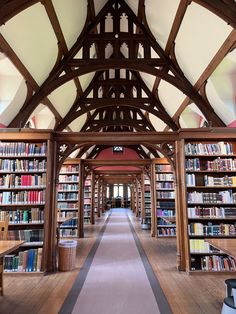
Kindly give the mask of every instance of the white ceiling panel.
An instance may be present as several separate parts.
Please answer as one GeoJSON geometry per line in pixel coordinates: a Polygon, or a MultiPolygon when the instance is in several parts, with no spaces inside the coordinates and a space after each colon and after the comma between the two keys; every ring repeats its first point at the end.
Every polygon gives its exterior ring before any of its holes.
{"type": "Polygon", "coordinates": [[[72,105],[76,97],[76,91],[74,82],[71,80],[55,90],[48,97],[56,109],[62,117],[64,117],[72,105]]]}
{"type": "Polygon", "coordinates": [[[179,4],[179,0],[148,0],[150,1],[146,1],[145,9],[148,23],[149,26],[158,43],[159,43],[164,50],[168,39],[172,24],[179,4]]]}
{"type": "Polygon", "coordinates": [[[87,114],[83,114],[83,115],[74,120],[72,123],[70,123],[69,127],[73,130],[71,131],[78,132],[79,132],[83,126],[87,118],[87,114]]]}
{"type": "Polygon", "coordinates": [[[203,7],[192,2],[188,7],[176,39],[176,43],[175,48],[177,60],[185,75],[193,85],[196,82],[202,73],[223,43],[226,38],[233,29],[221,19],[203,7]]]}
{"type": "Polygon", "coordinates": [[[181,104],[185,98],[186,96],[182,92],[172,85],[163,80],[161,80],[158,90],[158,94],[161,102],[164,107],[170,116],[173,116],[178,109],[181,104]]]}
{"type": "Polygon", "coordinates": [[[32,6],[15,16],[0,28],[0,32],[11,46],[24,65],[32,75],[39,85],[46,79],[56,60],[57,56],[57,40],[43,5],[40,3],[32,6]]]}
{"type": "Polygon", "coordinates": [[[86,20],[87,14],[87,0],[53,0],[53,4],[61,26],[68,48],[70,49],[77,39],[78,36],[82,30],[84,26],[86,20]]]}

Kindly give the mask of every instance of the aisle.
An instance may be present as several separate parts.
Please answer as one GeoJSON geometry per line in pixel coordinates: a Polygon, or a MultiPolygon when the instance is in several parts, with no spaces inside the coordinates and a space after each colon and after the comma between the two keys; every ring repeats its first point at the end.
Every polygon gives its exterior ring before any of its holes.
{"type": "Polygon", "coordinates": [[[141,314],[146,313],[151,314],[164,313],[166,314],[171,313],[165,298],[151,269],[144,254],[127,216],[126,209],[113,209],[111,215],[108,220],[90,255],[83,268],[83,272],[79,275],[60,312],[62,314],[68,313],[79,314],[141,314]]]}

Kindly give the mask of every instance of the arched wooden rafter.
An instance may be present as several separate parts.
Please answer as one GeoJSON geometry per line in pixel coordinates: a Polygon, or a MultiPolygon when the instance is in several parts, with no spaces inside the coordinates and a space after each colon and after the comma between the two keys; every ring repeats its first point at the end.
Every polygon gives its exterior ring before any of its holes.
{"type": "Polygon", "coordinates": [[[87,27],[86,32],[83,32],[69,52],[65,56],[43,84],[40,89],[36,92],[28,103],[25,109],[16,116],[8,126],[13,127],[18,126],[19,122],[24,123],[40,101],[46,97],[55,89],[72,79],[76,77],[87,73],[112,69],[128,69],[134,71],[144,72],[162,78],[179,89],[194,101],[194,102],[208,119],[215,126],[224,126],[224,124],[214,111],[189,82],[176,68],[174,64],[158,44],[153,36],[145,26],[140,22],[126,3],[122,0],[110,0],[107,3],[96,17],[87,27]],[[114,25],[113,23],[113,33],[103,33],[106,14],[112,13],[114,25]],[[124,12],[128,17],[128,22],[129,28],[128,33],[123,33],[119,31],[120,15],[124,12]],[[105,59],[104,51],[107,42],[114,42],[114,58],[110,59],[105,59]],[[120,45],[124,42],[128,43],[129,51],[129,59],[120,58],[120,45]],[[98,47],[98,52],[97,59],[91,59],[89,55],[90,44],[93,43],[98,47]],[[144,50],[144,59],[137,58],[136,53],[136,45],[142,43],[144,50]],[[82,47],[83,49],[83,60],[73,58],[82,47]],[[159,58],[151,58],[150,52],[152,48],[159,56],[159,58]],[[133,24],[140,28],[140,34],[134,33],[133,24]],[[162,70],[164,65],[168,66],[171,75],[162,70]],[[101,33],[96,34],[95,30],[98,24],[100,24],[101,33]],[[67,71],[68,67],[73,71],[67,71]]]}

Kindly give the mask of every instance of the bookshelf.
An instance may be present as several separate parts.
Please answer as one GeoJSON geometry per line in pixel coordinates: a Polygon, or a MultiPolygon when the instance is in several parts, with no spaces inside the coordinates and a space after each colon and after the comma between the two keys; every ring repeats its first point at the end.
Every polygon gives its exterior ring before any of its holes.
{"type": "Polygon", "coordinates": [[[29,132],[25,133],[13,132],[1,133],[0,152],[0,219],[4,220],[8,214],[9,219],[8,240],[21,240],[25,242],[17,250],[6,256],[5,263],[5,272],[12,273],[39,273],[47,271],[52,265],[48,266],[48,261],[53,248],[49,244],[51,235],[48,226],[50,221],[48,208],[53,197],[53,189],[49,188],[51,177],[51,171],[49,171],[51,164],[50,153],[52,150],[51,138],[50,133],[40,132],[29,132]],[[46,192],[48,197],[46,198],[46,192]]]}
{"type": "Polygon", "coordinates": [[[185,168],[184,175],[186,190],[185,189],[187,227],[185,230],[187,243],[186,248],[186,270],[189,272],[207,272],[222,273],[236,271],[236,262],[234,258],[210,244],[207,240],[214,239],[236,239],[236,144],[235,139],[225,139],[217,138],[214,140],[207,140],[185,139],[183,147],[185,168]]]}
{"type": "Polygon", "coordinates": [[[84,184],[84,221],[87,222],[91,221],[92,202],[92,175],[89,174],[86,178],[84,184]]]}
{"type": "Polygon", "coordinates": [[[63,164],[60,170],[58,184],[58,199],[57,203],[58,209],[58,215],[60,219],[65,219],[64,223],[60,224],[59,229],[59,233],[60,237],[78,237],[78,203],[79,181],[79,175],[80,159],[67,159],[63,164]]]}
{"type": "Polygon", "coordinates": [[[157,225],[156,224],[157,231],[157,237],[176,237],[176,220],[175,197],[175,187],[173,171],[170,164],[166,158],[159,158],[155,159],[154,158],[155,174],[156,209],[157,225]]]}
{"type": "Polygon", "coordinates": [[[143,183],[144,189],[144,216],[142,219],[142,228],[145,229],[150,230],[151,228],[151,185],[149,176],[146,174],[144,174],[144,185],[143,183]]]}

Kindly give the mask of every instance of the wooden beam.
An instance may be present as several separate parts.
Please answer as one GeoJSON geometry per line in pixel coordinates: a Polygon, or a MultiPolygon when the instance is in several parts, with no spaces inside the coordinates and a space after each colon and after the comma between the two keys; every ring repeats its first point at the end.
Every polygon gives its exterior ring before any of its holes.
{"type": "MultiPolygon", "coordinates": [[[[53,5],[52,0],[43,0],[42,2],[44,5],[50,21],[53,28],[54,32],[61,47],[64,55],[68,54],[68,49],[60,24],[53,5]]],[[[76,76],[74,79],[74,81],[75,85],[79,94],[82,94],[83,93],[81,85],[79,80],[76,76]]],[[[69,68],[68,66],[68,71],[73,71],[69,68]]]]}
{"type": "Polygon", "coordinates": [[[142,143],[143,145],[152,143],[153,144],[161,143],[170,141],[173,142],[178,138],[178,134],[175,132],[142,132],[134,133],[124,132],[120,132],[97,133],[86,133],[88,132],[83,133],[79,133],[73,132],[75,133],[65,132],[54,132],[54,139],[59,143],[71,143],[87,145],[95,145],[93,144],[100,145],[98,144],[105,145],[113,145],[117,144],[124,145],[128,144],[129,145],[136,145],[142,143]]]}

